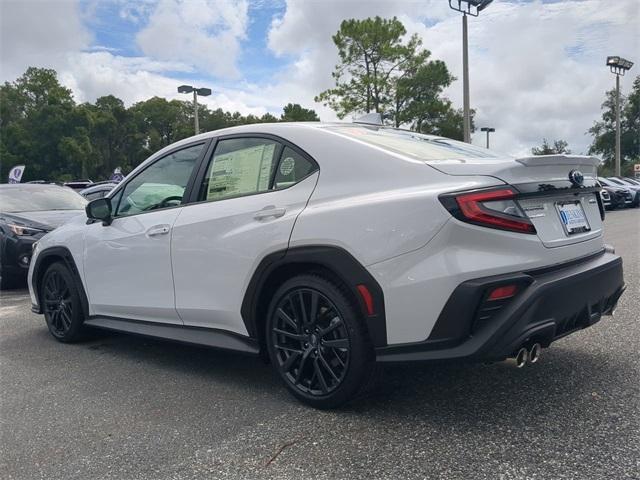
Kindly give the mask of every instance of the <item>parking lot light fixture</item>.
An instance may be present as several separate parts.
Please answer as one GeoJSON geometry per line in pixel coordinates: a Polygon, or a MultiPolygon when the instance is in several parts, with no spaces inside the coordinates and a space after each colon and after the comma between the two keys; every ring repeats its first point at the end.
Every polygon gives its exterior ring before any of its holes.
{"type": "Polygon", "coordinates": [[[607,56],[606,64],[610,69],[610,71],[616,75],[616,104],[615,108],[616,114],[616,135],[615,158],[615,175],[620,177],[621,171],[621,136],[620,113],[620,77],[625,75],[626,71],[630,70],[634,63],[619,56],[607,56]]]}
{"type": "Polygon", "coordinates": [[[196,88],[190,85],[182,85],[177,88],[179,93],[185,93],[183,94],[193,93],[194,114],[195,134],[199,134],[199,128],[198,109],[197,96],[208,96],[212,94],[212,90],[208,88],[196,88]]]}
{"type": "Polygon", "coordinates": [[[463,43],[463,138],[464,142],[471,143],[471,129],[470,106],[469,81],[468,50],[468,34],[467,15],[478,16],[481,11],[488,7],[493,0],[449,0],[449,4],[450,8],[463,14],[462,17],[463,43]]]}
{"type": "Polygon", "coordinates": [[[483,127],[482,126],[481,131],[486,132],[486,148],[489,149],[490,144],[489,139],[490,133],[495,132],[495,128],[491,127],[483,127]]]}

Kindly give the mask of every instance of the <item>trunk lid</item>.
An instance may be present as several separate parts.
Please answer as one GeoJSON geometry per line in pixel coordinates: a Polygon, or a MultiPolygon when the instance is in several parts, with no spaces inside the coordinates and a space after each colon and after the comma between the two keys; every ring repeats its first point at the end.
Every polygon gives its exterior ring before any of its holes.
{"type": "Polygon", "coordinates": [[[493,176],[511,185],[524,183],[539,182],[569,181],[568,173],[572,170],[581,170],[587,185],[587,179],[596,180],[596,168],[600,161],[595,157],[571,155],[546,155],[539,156],[517,158],[507,157],[468,158],[441,160],[427,160],[425,163],[442,172],[451,175],[482,175],[493,176]]]}
{"type": "Polygon", "coordinates": [[[538,236],[545,246],[551,248],[567,245],[588,240],[602,235],[602,220],[596,192],[578,186],[570,178],[570,173],[574,171],[580,172],[583,178],[582,186],[589,187],[596,185],[598,159],[594,157],[571,155],[548,155],[518,158],[501,157],[491,158],[472,158],[424,161],[430,166],[448,175],[476,175],[491,176],[515,187],[523,193],[518,202],[535,227],[538,236]]]}

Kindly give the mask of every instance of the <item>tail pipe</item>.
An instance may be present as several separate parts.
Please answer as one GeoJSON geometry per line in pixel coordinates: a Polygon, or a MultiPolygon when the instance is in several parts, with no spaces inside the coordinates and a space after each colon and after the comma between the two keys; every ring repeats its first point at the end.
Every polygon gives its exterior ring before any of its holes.
{"type": "Polygon", "coordinates": [[[529,363],[533,364],[538,362],[540,358],[542,348],[540,344],[538,343],[534,343],[531,347],[528,353],[528,355],[529,363]]]}
{"type": "Polygon", "coordinates": [[[525,367],[528,363],[533,364],[538,362],[540,358],[542,348],[539,343],[534,343],[528,348],[524,346],[517,350],[514,356],[509,358],[508,362],[512,363],[516,368],[521,368],[525,367]]]}
{"type": "Polygon", "coordinates": [[[527,364],[528,360],[529,353],[527,349],[522,346],[515,354],[515,355],[507,360],[508,362],[512,364],[517,368],[523,368],[527,364]]]}

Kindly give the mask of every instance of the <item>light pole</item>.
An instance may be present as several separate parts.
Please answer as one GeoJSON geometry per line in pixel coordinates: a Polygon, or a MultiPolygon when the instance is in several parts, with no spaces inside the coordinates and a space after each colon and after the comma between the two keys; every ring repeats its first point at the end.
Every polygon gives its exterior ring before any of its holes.
{"type": "Polygon", "coordinates": [[[480,12],[486,8],[494,0],[449,0],[449,4],[450,8],[463,14],[462,19],[463,41],[463,128],[464,142],[471,143],[471,129],[470,106],[469,81],[468,50],[468,37],[467,14],[474,16],[478,16],[480,12]]]}
{"type": "Polygon", "coordinates": [[[194,115],[195,133],[196,135],[199,134],[199,128],[198,109],[197,96],[208,96],[212,93],[211,89],[207,88],[196,88],[192,86],[188,85],[182,85],[178,87],[178,93],[189,93],[193,92],[194,115]]]}
{"type": "Polygon", "coordinates": [[[608,56],[607,58],[606,65],[610,67],[610,71],[616,75],[616,103],[615,107],[616,113],[616,133],[615,156],[615,176],[620,176],[621,172],[621,133],[620,110],[620,75],[624,76],[625,72],[630,70],[634,63],[618,56],[608,56]]]}
{"type": "Polygon", "coordinates": [[[491,127],[483,127],[482,126],[481,131],[486,132],[486,148],[489,149],[490,144],[489,139],[490,133],[495,132],[495,128],[491,127]]]}

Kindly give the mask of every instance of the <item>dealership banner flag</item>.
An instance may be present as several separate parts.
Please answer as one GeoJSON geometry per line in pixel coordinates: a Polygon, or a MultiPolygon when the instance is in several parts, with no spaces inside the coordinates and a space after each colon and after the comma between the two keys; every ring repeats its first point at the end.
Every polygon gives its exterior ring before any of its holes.
{"type": "Polygon", "coordinates": [[[9,172],[8,179],[8,183],[20,183],[25,167],[24,165],[17,165],[12,168],[9,172]]]}

